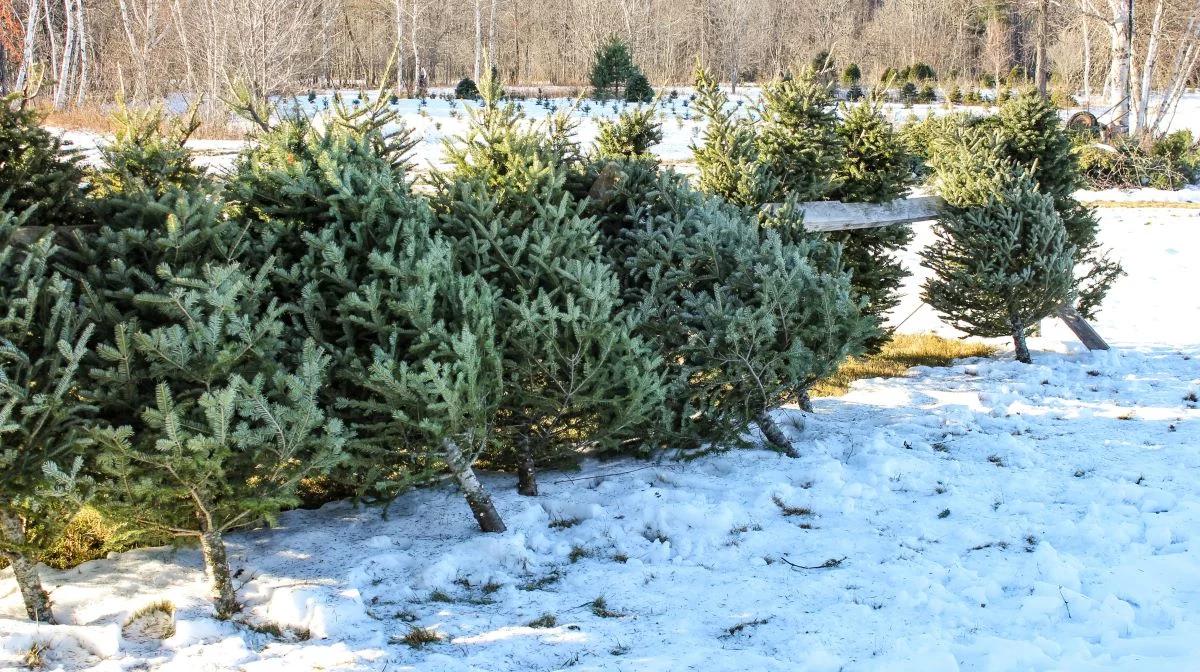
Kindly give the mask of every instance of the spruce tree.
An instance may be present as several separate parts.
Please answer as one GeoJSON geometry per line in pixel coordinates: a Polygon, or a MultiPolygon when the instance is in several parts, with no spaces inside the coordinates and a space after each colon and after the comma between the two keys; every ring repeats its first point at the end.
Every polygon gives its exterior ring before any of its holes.
{"type": "MultiPolygon", "coordinates": [[[[894,128],[882,115],[878,103],[871,101],[845,109],[837,128],[843,151],[843,159],[835,174],[836,187],[825,198],[845,202],[884,203],[904,197],[911,182],[910,160],[894,128]]],[[[905,225],[829,233],[829,239],[842,245],[844,261],[851,272],[855,291],[866,300],[865,311],[882,323],[888,314],[899,302],[898,292],[907,273],[896,255],[912,241],[913,231],[905,225]]],[[[888,335],[881,330],[868,344],[868,351],[875,351],[886,342],[888,335]]]]}
{"type": "Polygon", "coordinates": [[[1046,98],[1035,91],[1027,91],[1008,99],[997,114],[998,126],[1003,137],[1003,149],[1008,158],[1029,171],[1041,190],[1051,196],[1067,230],[1069,243],[1076,249],[1076,281],[1078,310],[1086,317],[1093,317],[1111,286],[1123,273],[1119,263],[1111,259],[1098,240],[1099,223],[1094,210],[1074,199],[1074,192],[1085,185],[1070,139],[1054,105],[1046,98]]]}
{"type": "Polygon", "coordinates": [[[738,444],[748,425],[756,422],[777,449],[795,453],[791,445],[766,412],[801,395],[813,381],[831,371],[849,353],[858,353],[871,325],[858,311],[835,247],[813,238],[794,245],[787,229],[799,224],[784,211],[761,222],[755,214],[694,190],[685,178],[670,170],[662,171],[644,141],[613,142],[613,138],[657,139],[661,132],[653,116],[631,112],[605,127],[587,172],[596,178],[587,211],[598,219],[606,252],[620,278],[625,304],[637,313],[637,332],[657,349],[667,366],[666,424],[658,434],[660,444],[680,448],[718,447],[738,444]]]}
{"type": "Polygon", "coordinates": [[[1013,339],[1018,361],[1031,362],[1025,338],[1026,331],[1071,297],[1074,253],[1053,197],[1040,191],[1032,177],[1006,160],[1000,138],[981,129],[966,129],[940,141],[934,152],[936,184],[947,205],[935,229],[940,241],[922,252],[925,263],[935,274],[923,284],[923,297],[948,323],[969,334],[988,337],[1010,335],[1013,339]]]}
{"type": "Polygon", "coordinates": [[[78,163],[78,153],[64,149],[62,140],[41,126],[42,118],[24,92],[16,92],[0,98],[0,194],[6,194],[6,210],[15,213],[26,213],[21,221],[24,226],[66,226],[86,223],[87,215],[83,203],[83,175],[78,163]]]}
{"type": "Polygon", "coordinates": [[[50,601],[37,573],[37,557],[54,542],[62,524],[74,512],[64,506],[64,501],[48,495],[47,464],[54,461],[73,471],[78,470],[80,457],[89,444],[88,433],[95,411],[84,388],[80,367],[94,330],[78,303],[74,285],[53,271],[52,260],[58,251],[50,231],[34,241],[22,241],[19,229],[27,224],[34,211],[29,209],[16,216],[5,201],[0,209],[0,556],[10,563],[30,620],[54,624],[50,601]]]}
{"type": "Polygon", "coordinates": [[[348,458],[332,477],[356,495],[371,494],[391,498],[407,487],[432,480],[447,466],[464,492],[478,522],[485,531],[504,531],[503,523],[471,467],[490,441],[500,394],[500,362],[495,325],[496,296],[481,276],[459,274],[450,241],[431,233],[435,218],[426,199],[413,193],[409,158],[412,143],[406,131],[393,132],[397,114],[378,104],[353,110],[337,105],[323,129],[301,119],[287,120],[262,133],[241,160],[228,192],[245,216],[278,229],[274,249],[290,250],[288,271],[279,278],[280,289],[298,297],[299,306],[290,331],[293,341],[311,338],[326,345],[335,360],[326,396],[354,435],[347,448],[348,458]]]}
{"type": "Polygon", "coordinates": [[[815,81],[811,73],[802,73],[795,78],[777,78],[764,87],[757,109],[756,130],[757,161],[777,180],[774,203],[792,199],[802,202],[820,200],[840,184],[837,172],[844,159],[842,141],[838,134],[836,108],[828,87],[815,81]]]}
{"type": "Polygon", "coordinates": [[[98,505],[116,519],[127,520],[139,527],[199,541],[218,619],[230,617],[239,610],[223,536],[230,531],[272,520],[279,511],[296,506],[300,480],[321,474],[339,461],[345,437],[341,422],[327,418],[318,395],[331,359],[309,341],[299,353],[288,352],[282,339],[285,305],[270,295],[269,266],[248,275],[237,266],[208,265],[197,277],[165,277],[166,292],[139,298],[163,314],[162,325],[146,332],[118,325],[111,341],[98,347],[104,368],[96,373],[100,398],[120,398],[137,412],[135,422],[97,432],[96,484],[98,505]]]}
{"type": "Polygon", "coordinates": [[[696,72],[696,111],[706,123],[699,143],[692,146],[693,157],[699,173],[698,184],[702,191],[720,196],[735,204],[754,207],[770,202],[778,190],[778,179],[773,177],[765,163],[760,158],[755,119],[741,115],[721,89],[715,76],[699,66],[696,72]]]}
{"type": "Polygon", "coordinates": [[[614,34],[606,41],[598,46],[594,54],[590,78],[596,99],[610,98],[619,98],[632,77],[640,72],[633,60],[628,45],[614,34]]]}
{"type": "Polygon", "coordinates": [[[568,187],[574,151],[561,121],[547,129],[523,125],[516,107],[499,101],[499,84],[493,80],[482,83],[484,106],[473,113],[465,136],[447,141],[446,156],[450,169],[434,175],[439,231],[453,242],[462,273],[481,275],[500,298],[497,324],[504,324],[500,341],[503,365],[503,392],[495,430],[500,445],[493,461],[518,467],[520,493],[536,495],[535,466],[574,458],[581,449],[596,451],[627,449],[641,438],[648,418],[656,413],[663,397],[657,358],[633,332],[632,316],[621,307],[617,278],[601,253],[594,222],[584,214],[585,201],[574,198],[568,187]]]}

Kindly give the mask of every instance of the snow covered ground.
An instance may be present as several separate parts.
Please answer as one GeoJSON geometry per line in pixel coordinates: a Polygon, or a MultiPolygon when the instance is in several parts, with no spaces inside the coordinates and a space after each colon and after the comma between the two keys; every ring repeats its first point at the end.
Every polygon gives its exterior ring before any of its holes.
{"type": "MultiPolygon", "coordinates": [[[[485,476],[511,529],[503,535],[480,535],[460,497],[449,488],[426,489],[400,498],[388,513],[341,504],[286,514],[278,528],[234,535],[229,542],[247,623],[214,621],[196,549],[146,549],[44,575],[64,627],[27,624],[10,574],[0,572],[0,669],[16,667],[33,643],[45,644],[44,669],[297,671],[309,669],[444,672],[578,669],[600,671],[1024,672],[1034,670],[1183,672],[1200,669],[1200,323],[1191,253],[1200,247],[1200,210],[1123,208],[1103,210],[1103,240],[1116,250],[1128,270],[1095,326],[1117,347],[1108,353],[1084,353],[1061,325],[1046,324],[1029,367],[1002,357],[914,371],[905,379],[860,381],[845,397],[820,400],[801,429],[792,408],[777,413],[801,448],[801,459],[751,449],[692,461],[588,463],[580,473],[543,474],[541,498],[518,497],[511,476],[485,476]],[[139,607],[166,598],[178,608],[175,635],[161,641],[121,633],[121,624],[139,607]],[[429,628],[443,639],[416,649],[400,641],[415,627],[429,628]]],[[[951,331],[926,308],[910,315],[903,331],[951,331]]],[[[896,320],[908,317],[917,299],[910,296],[896,320]]],[[[930,239],[922,226],[917,246],[930,239]]]]}

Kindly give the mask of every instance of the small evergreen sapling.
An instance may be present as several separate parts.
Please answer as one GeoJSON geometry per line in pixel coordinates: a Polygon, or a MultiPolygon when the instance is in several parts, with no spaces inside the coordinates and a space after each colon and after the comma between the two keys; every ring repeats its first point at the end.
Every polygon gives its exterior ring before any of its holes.
{"type": "Polygon", "coordinates": [[[50,232],[33,242],[18,242],[16,235],[32,213],[28,210],[19,215],[0,209],[0,555],[10,563],[30,620],[55,624],[48,595],[41,584],[36,565],[38,554],[49,547],[72,511],[63,507],[64,501],[47,494],[53,484],[45,470],[52,460],[77,471],[81,454],[88,445],[88,430],[96,412],[82,386],[81,365],[94,329],[78,304],[74,285],[53,272],[51,261],[57,250],[50,232]]]}
{"type": "Polygon", "coordinates": [[[696,73],[696,111],[706,122],[700,142],[692,145],[693,156],[699,173],[698,184],[702,191],[720,196],[737,205],[756,207],[769,202],[777,192],[778,182],[760,159],[754,120],[739,114],[738,109],[729,104],[728,96],[721,90],[715,75],[698,66],[696,73]]]}
{"type": "Polygon", "coordinates": [[[1074,192],[1084,186],[1084,179],[1069,137],[1054,105],[1035,91],[1027,91],[1011,98],[1001,107],[997,116],[997,124],[1003,139],[1003,151],[1010,160],[1029,171],[1040,189],[1051,196],[1067,230],[1068,241],[1075,249],[1076,298],[1078,311],[1086,317],[1093,317],[1111,286],[1123,273],[1121,266],[1102,248],[1098,239],[1099,223],[1093,210],[1075,199],[1074,192]]]}
{"type": "Polygon", "coordinates": [[[843,162],[843,145],[838,133],[836,108],[828,87],[814,80],[810,72],[788,79],[777,78],[764,87],[761,100],[757,107],[757,160],[777,181],[777,191],[771,200],[780,203],[790,199],[802,202],[820,200],[838,185],[838,168],[843,162]]]}
{"type": "Polygon", "coordinates": [[[31,106],[31,99],[22,91],[0,97],[0,194],[6,194],[6,210],[15,213],[25,213],[21,223],[26,226],[59,226],[81,224],[88,221],[83,199],[83,174],[77,162],[77,153],[64,149],[62,140],[41,125],[41,115],[31,106]]]}

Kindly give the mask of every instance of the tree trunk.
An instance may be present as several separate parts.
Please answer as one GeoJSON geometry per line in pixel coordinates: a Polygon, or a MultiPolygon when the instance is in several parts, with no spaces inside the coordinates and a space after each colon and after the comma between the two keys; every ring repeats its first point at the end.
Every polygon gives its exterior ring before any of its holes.
{"type": "Polygon", "coordinates": [[[474,26],[475,30],[474,45],[474,82],[479,83],[481,76],[482,52],[482,0],[474,0],[474,26]]]}
{"type": "Polygon", "coordinates": [[[1048,92],[1048,26],[1049,0],[1039,0],[1035,65],[1035,83],[1037,90],[1041,95],[1046,96],[1048,92]]]}
{"type": "Polygon", "coordinates": [[[811,400],[809,389],[806,387],[801,390],[798,396],[798,406],[804,411],[808,413],[813,413],[814,409],[811,400]]]}
{"type": "Polygon", "coordinates": [[[200,535],[200,542],[207,577],[210,582],[217,619],[226,620],[241,611],[241,606],[237,601],[228,562],[226,549],[221,532],[214,530],[207,530],[200,535]]]}
{"type": "MultiPolygon", "coordinates": [[[[41,582],[36,563],[19,552],[7,552],[2,555],[9,561],[25,605],[28,617],[34,621],[53,625],[57,623],[52,612],[50,599],[41,582]]],[[[18,517],[9,511],[0,510],[0,535],[19,546],[25,542],[24,526],[18,517]]]]}
{"type": "Polygon", "coordinates": [[[1090,89],[1092,68],[1091,65],[1091,44],[1089,24],[1089,17],[1085,15],[1083,18],[1082,28],[1083,32],[1083,95],[1085,107],[1090,107],[1091,93],[1090,89]]]}
{"type": "Polygon", "coordinates": [[[525,496],[539,496],[538,487],[536,479],[535,463],[533,458],[532,449],[528,438],[523,438],[521,451],[520,462],[518,466],[518,494],[525,496]]]}
{"type": "Polygon", "coordinates": [[[799,457],[799,454],[783,432],[769,415],[769,412],[764,410],[759,416],[756,421],[764,436],[770,444],[777,448],[789,457],[799,457]]]}
{"type": "Polygon", "coordinates": [[[396,51],[397,55],[397,62],[396,66],[397,70],[396,87],[395,91],[397,96],[403,95],[405,86],[404,67],[404,59],[402,47],[404,39],[404,4],[403,0],[395,0],[395,6],[396,10],[395,15],[395,27],[397,43],[396,51]]]}
{"type": "Polygon", "coordinates": [[[1130,125],[1131,100],[1130,95],[1132,50],[1131,49],[1131,15],[1123,4],[1123,0],[1118,0],[1116,5],[1120,8],[1110,29],[1112,40],[1111,50],[1112,94],[1114,101],[1113,119],[1117,126],[1127,131],[1131,130],[1130,125]]]}
{"type": "Polygon", "coordinates": [[[1152,87],[1158,56],[1158,51],[1161,33],[1164,4],[1163,0],[1158,0],[1147,45],[1145,58],[1141,71],[1141,80],[1134,117],[1136,121],[1136,130],[1154,131],[1149,124],[1149,107],[1152,87]]]}
{"type": "Polygon", "coordinates": [[[64,5],[66,28],[62,58],[59,65],[59,73],[52,105],[56,109],[61,108],[66,101],[72,68],[74,51],[76,46],[74,13],[71,0],[64,0],[64,5]]]}
{"type": "Polygon", "coordinates": [[[88,47],[88,34],[83,1],[79,0],[76,5],[76,17],[79,61],[78,66],[78,88],[76,94],[76,106],[82,106],[86,96],[89,82],[88,73],[89,62],[87,53],[88,47]]]}
{"type": "Polygon", "coordinates": [[[1028,364],[1032,363],[1030,352],[1027,346],[1025,332],[1025,327],[1016,315],[1011,315],[1010,321],[1015,352],[1017,361],[1028,364]]]}
{"type": "Polygon", "coordinates": [[[498,0],[491,0],[489,20],[488,47],[489,58],[488,63],[488,68],[497,68],[496,22],[497,16],[497,4],[498,0]]]}
{"type": "Polygon", "coordinates": [[[492,502],[490,495],[479,481],[472,468],[463,455],[459,446],[453,441],[448,439],[443,442],[446,460],[467,501],[472,513],[483,532],[493,532],[500,533],[506,531],[506,527],[492,502]]]}
{"type": "Polygon", "coordinates": [[[20,89],[24,87],[28,78],[33,72],[36,41],[36,30],[41,0],[30,0],[28,13],[25,28],[22,59],[16,82],[16,88],[20,89]]]}

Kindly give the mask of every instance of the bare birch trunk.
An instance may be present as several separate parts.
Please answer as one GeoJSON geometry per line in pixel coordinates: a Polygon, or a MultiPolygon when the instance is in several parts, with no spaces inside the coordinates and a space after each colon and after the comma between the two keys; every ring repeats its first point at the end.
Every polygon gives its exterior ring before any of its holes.
{"type": "Polygon", "coordinates": [[[477,84],[481,78],[482,56],[482,0],[474,0],[474,26],[475,30],[474,45],[474,80],[477,84]]]}
{"type": "Polygon", "coordinates": [[[1130,17],[1128,11],[1124,6],[1122,0],[1116,0],[1113,5],[1116,9],[1113,23],[1110,27],[1112,42],[1111,46],[1112,98],[1114,102],[1114,121],[1127,131],[1131,130],[1130,72],[1132,64],[1132,57],[1130,41],[1130,17]]]}
{"type": "MultiPolygon", "coordinates": [[[[33,621],[54,625],[56,621],[52,612],[50,599],[41,582],[36,563],[20,552],[7,552],[2,555],[9,561],[25,605],[28,617],[33,621]]],[[[16,546],[25,543],[24,526],[19,517],[8,511],[0,509],[0,534],[16,546]]]]}
{"type": "Polygon", "coordinates": [[[395,26],[397,45],[396,49],[397,55],[397,64],[396,95],[399,96],[404,93],[403,88],[405,86],[404,65],[404,59],[401,48],[404,40],[404,0],[395,0],[395,26]]]}
{"type": "Polygon", "coordinates": [[[1151,95],[1151,91],[1158,55],[1158,50],[1161,34],[1164,0],[1158,0],[1154,15],[1146,53],[1141,70],[1141,81],[1136,110],[1134,116],[1136,128],[1130,130],[1137,130],[1154,131],[1149,122],[1149,107],[1151,95]]]}
{"type": "Polygon", "coordinates": [[[489,494],[479,481],[470,463],[465,459],[458,444],[448,439],[443,442],[446,461],[482,531],[500,533],[506,531],[506,527],[495,507],[489,494]]]}
{"type": "Polygon", "coordinates": [[[497,68],[496,22],[497,18],[497,6],[498,0],[491,0],[489,23],[488,48],[489,58],[488,62],[489,68],[497,68]]]}
{"type": "Polygon", "coordinates": [[[74,58],[74,50],[76,45],[74,13],[71,0],[63,0],[66,24],[66,28],[62,58],[60,62],[59,74],[53,99],[53,108],[60,109],[66,100],[74,58]]]}
{"type": "Polygon", "coordinates": [[[29,7],[25,27],[23,46],[22,60],[15,84],[17,89],[23,88],[27,82],[34,64],[36,44],[36,32],[41,0],[29,0],[29,7]]]}
{"type": "Polygon", "coordinates": [[[86,97],[89,82],[88,39],[87,25],[84,10],[83,0],[78,0],[75,6],[76,10],[76,20],[78,47],[78,80],[75,104],[81,107],[86,97]]]}
{"type": "Polygon", "coordinates": [[[1090,90],[1092,68],[1091,67],[1091,46],[1089,22],[1089,18],[1084,15],[1082,24],[1083,34],[1083,47],[1084,51],[1083,74],[1083,95],[1085,107],[1090,107],[1091,95],[1091,88],[1090,90]]]}

